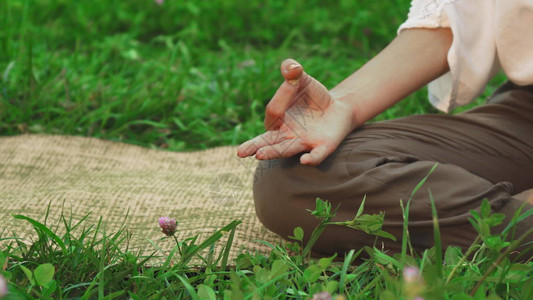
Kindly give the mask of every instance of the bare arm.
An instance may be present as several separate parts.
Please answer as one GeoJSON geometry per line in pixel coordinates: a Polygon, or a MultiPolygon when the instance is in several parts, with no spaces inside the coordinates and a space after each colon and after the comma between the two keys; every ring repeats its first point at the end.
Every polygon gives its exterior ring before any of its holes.
{"type": "Polygon", "coordinates": [[[349,103],[353,108],[355,124],[354,128],[361,125],[407,96],[448,71],[447,54],[452,42],[452,34],[450,29],[446,28],[439,29],[418,29],[404,30],[383,50],[360,69],[347,78],[334,88],[330,90],[331,95],[338,100],[349,103]]]}

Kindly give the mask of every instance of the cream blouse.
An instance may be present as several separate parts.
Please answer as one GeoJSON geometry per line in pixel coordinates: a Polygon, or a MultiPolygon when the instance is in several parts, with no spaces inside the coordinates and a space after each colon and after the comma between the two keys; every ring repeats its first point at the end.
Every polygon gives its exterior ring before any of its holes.
{"type": "Polygon", "coordinates": [[[410,11],[407,20],[398,28],[398,33],[405,29],[412,28],[438,28],[443,27],[450,28],[453,34],[453,41],[447,57],[450,71],[429,84],[429,100],[437,109],[448,112],[455,107],[467,104],[482,93],[489,80],[502,68],[509,80],[518,85],[526,85],[533,84],[533,0],[412,0],[410,11]]]}

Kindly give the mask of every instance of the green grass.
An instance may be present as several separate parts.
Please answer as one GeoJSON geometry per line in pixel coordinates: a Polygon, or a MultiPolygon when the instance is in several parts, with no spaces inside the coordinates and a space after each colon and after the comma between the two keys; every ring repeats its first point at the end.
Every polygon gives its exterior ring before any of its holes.
{"type": "MultiPolygon", "coordinates": [[[[516,238],[513,233],[515,223],[533,215],[533,209],[526,211],[519,209],[501,234],[490,229],[502,223],[505,215],[491,212],[489,201],[484,200],[479,211],[472,211],[470,220],[478,235],[466,251],[453,245],[442,250],[438,217],[434,202],[430,195],[432,209],[435,246],[420,253],[413,251],[407,232],[409,199],[404,210],[405,220],[401,251],[395,255],[380,249],[378,237],[395,240],[393,236],[382,230],[383,213],[372,215],[364,213],[364,199],[353,220],[331,222],[336,212],[327,201],[317,199],[315,209],[309,212],[319,220],[317,227],[310,233],[296,227],[290,241],[274,245],[265,242],[271,249],[269,254],[241,253],[233,260],[229,260],[229,254],[236,231],[240,230],[240,221],[234,220],[202,241],[196,235],[179,241],[174,234],[176,228],[166,227],[167,238],[174,238],[176,245],[170,251],[161,249],[155,241],[146,240],[157,249],[152,253],[132,251],[129,247],[132,233],[122,228],[115,232],[107,232],[102,219],[96,224],[87,224],[86,217],[76,220],[60,212],[60,224],[49,224],[48,215],[53,212],[48,209],[42,222],[22,215],[14,215],[18,222],[29,222],[36,232],[29,243],[18,237],[17,233],[0,232],[0,241],[4,246],[0,254],[0,297],[5,300],[22,299],[236,299],[310,299],[324,293],[337,299],[448,299],[452,300],[503,299],[530,299],[533,295],[533,259],[516,251],[526,236],[533,233],[533,229],[516,238]],[[315,258],[310,255],[312,247],[327,226],[344,226],[367,233],[369,239],[374,238],[374,245],[348,251],[342,256],[315,258]],[[9,293],[3,296],[2,284],[8,285],[9,293]]],[[[413,191],[413,196],[431,175],[436,165],[413,191]]]]}
{"type": "MultiPolygon", "coordinates": [[[[115,233],[107,233],[101,222],[95,225],[85,224],[85,218],[75,221],[62,214],[63,235],[56,234],[46,223],[46,216],[44,223],[20,215],[13,217],[32,223],[38,237],[30,244],[22,243],[17,237],[0,234],[0,241],[9,243],[0,254],[0,285],[7,277],[9,293],[4,299],[228,299],[309,299],[318,294],[326,292],[340,299],[441,299],[529,299],[533,298],[532,260],[517,262],[510,254],[519,245],[520,238],[513,242],[507,241],[509,231],[499,234],[490,234],[490,228],[502,222],[502,214],[491,214],[488,201],[484,202],[479,213],[473,213],[472,223],[480,234],[465,253],[458,247],[449,246],[444,253],[440,247],[440,236],[436,210],[433,210],[436,246],[421,253],[406,254],[407,247],[405,243],[401,254],[391,255],[374,247],[350,250],[344,257],[336,260],[337,255],[315,259],[309,256],[311,246],[326,226],[346,226],[374,235],[387,236],[381,229],[382,215],[364,215],[362,205],[354,219],[343,222],[328,222],[335,214],[329,203],[317,199],[316,209],[310,213],[321,220],[306,245],[303,238],[305,234],[299,227],[294,230],[293,241],[271,246],[269,255],[242,253],[233,261],[227,261],[235,231],[239,229],[239,221],[232,222],[203,241],[197,241],[197,236],[176,242],[176,246],[168,253],[161,250],[150,254],[128,251],[129,233],[122,228],[115,233]],[[203,264],[191,263],[193,257],[198,257],[203,264]],[[154,266],[154,259],[159,259],[162,263],[154,266]],[[217,243],[221,244],[220,250],[214,250],[217,243]]],[[[520,216],[533,215],[532,209],[520,216]]],[[[517,214],[516,220],[522,218],[517,214]]]]}
{"type": "MultiPolygon", "coordinates": [[[[302,62],[307,71],[330,88],[361,66],[388,43],[407,14],[410,1],[338,1],[330,3],[298,0],[292,1],[167,1],[162,7],[149,0],[111,1],[9,0],[0,3],[0,135],[11,135],[30,132],[92,136],[146,146],[176,150],[201,149],[220,145],[237,144],[261,133],[265,106],[280,83],[279,64],[284,58],[292,57],[302,62]]],[[[426,92],[422,90],[379,116],[378,120],[434,111],[426,99],[426,92]]]]}

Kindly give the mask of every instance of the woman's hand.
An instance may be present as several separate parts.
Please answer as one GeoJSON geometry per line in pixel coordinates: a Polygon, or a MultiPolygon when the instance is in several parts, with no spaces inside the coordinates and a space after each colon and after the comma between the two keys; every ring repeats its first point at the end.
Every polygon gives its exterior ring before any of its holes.
{"type": "Polygon", "coordinates": [[[348,103],[336,100],[321,83],[305,73],[301,65],[291,59],[287,59],[281,65],[281,73],[285,79],[266,108],[265,126],[266,132],[240,145],[238,149],[238,156],[243,157],[254,155],[257,159],[264,160],[290,157],[297,154],[307,152],[300,157],[300,163],[315,166],[319,164],[335,150],[348,133],[354,129],[355,125],[353,109],[348,103]]]}
{"type": "Polygon", "coordinates": [[[335,150],[348,133],[431,81],[449,71],[447,56],[454,36],[448,27],[436,29],[412,29],[404,30],[380,53],[330,91],[314,79],[306,74],[301,66],[290,58],[282,63],[281,70],[285,80],[267,106],[265,125],[267,132],[241,145],[238,150],[238,156],[243,157],[255,155],[257,159],[272,159],[292,156],[304,152],[300,159],[301,163],[311,165],[318,165],[335,150]]]}

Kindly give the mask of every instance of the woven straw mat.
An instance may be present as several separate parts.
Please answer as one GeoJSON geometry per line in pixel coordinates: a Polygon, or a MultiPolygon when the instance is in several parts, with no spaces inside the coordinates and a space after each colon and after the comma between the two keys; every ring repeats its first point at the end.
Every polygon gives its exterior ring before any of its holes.
{"type": "MultiPolygon", "coordinates": [[[[63,228],[60,218],[63,209],[66,218],[72,216],[75,222],[90,213],[85,226],[96,225],[101,216],[107,233],[117,232],[125,220],[125,229],[133,234],[128,249],[148,254],[158,249],[146,239],[152,240],[167,254],[175,244],[175,240],[163,236],[158,225],[158,217],[167,216],[177,219],[179,223],[177,236],[180,240],[200,234],[199,243],[216,230],[221,228],[233,220],[242,220],[235,233],[230,259],[235,258],[241,251],[267,253],[270,249],[259,241],[278,243],[280,238],[263,227],[255,215],[252,193],[253,172],[257,162],[252,158],[244,159],[236,158],[236,147],[222,147],[196,152],[172,152],[147,149],[136,146],[84,137],[39,135],[22,135],[11,137],[0,137],[0,237],[17,236],[29,241],[36,238],[35,231],[29,222],[13,218],[13,214],[21,214],[43,223],[48,204],[51,210],[46,224],[61,233],[63,228]]],[[[217,243],[219,251],[227,237],[217,243]]]]}

